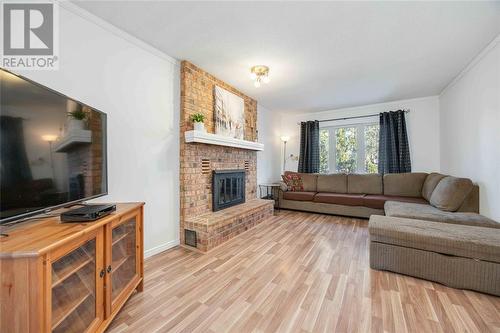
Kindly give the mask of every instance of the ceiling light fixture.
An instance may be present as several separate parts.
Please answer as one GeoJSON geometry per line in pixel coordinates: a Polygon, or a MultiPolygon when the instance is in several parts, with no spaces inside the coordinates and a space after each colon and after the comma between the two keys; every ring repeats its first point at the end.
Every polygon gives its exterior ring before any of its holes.
{"type": "Polygon", "coordinates": [[[263,82],[267,84],[270,80],[269,75],[269,67],[262,65],[256,65],[258,66],[253,66],[251,69],[251,79],[254,80],[254,85],[257,89],[261,86],[261,82],[263,82]]]}

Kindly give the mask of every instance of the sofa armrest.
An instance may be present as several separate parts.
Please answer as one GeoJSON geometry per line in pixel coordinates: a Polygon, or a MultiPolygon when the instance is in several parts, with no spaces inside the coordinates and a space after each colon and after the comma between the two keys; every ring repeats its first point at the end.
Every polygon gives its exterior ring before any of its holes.
{"type": "Polygon", "coordinates": [[[278,200],[280,208],[284,199],[283,196],[284,192],[286,192],[288,191],[288,187],[287,186],[284,182],[280,181],[279,183],[280,185],[278,189],[278,200]]]}
{"type": "Polygon", "coordinates": [[[284,192],[288,191],[288,188],[286,184],[282,181],[279,182],[280,186],[280,190],[284,192]]]}

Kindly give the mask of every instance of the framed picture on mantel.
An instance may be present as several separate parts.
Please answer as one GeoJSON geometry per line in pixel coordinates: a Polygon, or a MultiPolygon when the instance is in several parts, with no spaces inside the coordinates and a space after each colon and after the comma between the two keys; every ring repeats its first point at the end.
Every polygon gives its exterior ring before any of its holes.
{"type": "Polygon", "coordinates": [[[243,140],[244,136],[245,119],[244,118],[244,99],[218,86],[215,86],[215,133],[219,135],[230,137],[243,140]]]}

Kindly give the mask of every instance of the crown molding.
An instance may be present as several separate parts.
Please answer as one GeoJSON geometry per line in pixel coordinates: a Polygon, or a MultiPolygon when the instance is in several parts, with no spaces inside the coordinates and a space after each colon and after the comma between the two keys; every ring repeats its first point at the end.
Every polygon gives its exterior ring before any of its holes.
{"type": "Polygon", "coordinates": [[[112,24],[93,14],[73,3],[69,1],[59,0],[54,0],[60,7],[84,19],[89,22],[94,24],[122,39],[136,46],[153,55],[169,62],[177,66],[180,66],[180,61],[176,59],[134,36],[126,32],[112,24]]]}
{"type": "Polygon", "coordinates": [[[464,76],[472,69],[491,51],[500,43],[500,33],[477,55],[474,58],[448,85],[440,92],[439,96],[442,96],[449,89],[455,85],[464,76]]]}

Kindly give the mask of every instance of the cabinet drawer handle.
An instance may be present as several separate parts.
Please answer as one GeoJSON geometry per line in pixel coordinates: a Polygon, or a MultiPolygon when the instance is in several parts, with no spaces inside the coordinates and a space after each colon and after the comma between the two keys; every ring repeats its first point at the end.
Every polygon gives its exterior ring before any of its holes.
{"type": "Polygon", "coordinates": [[[107,273],[110,273],[112,269],[111,266],[112,265],[108,265],[107,269],[107,273]]]}
{"type": "Polygon", "coordinates": [[[105,275],[105,271],[103,268],[100,272],[100,278],[101,278],[105,275]]]}

